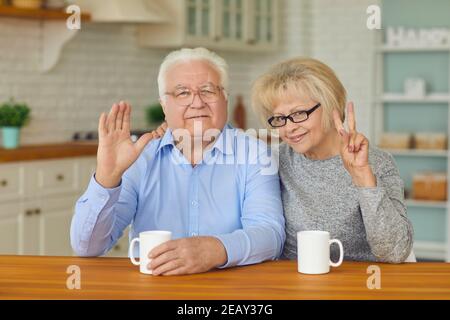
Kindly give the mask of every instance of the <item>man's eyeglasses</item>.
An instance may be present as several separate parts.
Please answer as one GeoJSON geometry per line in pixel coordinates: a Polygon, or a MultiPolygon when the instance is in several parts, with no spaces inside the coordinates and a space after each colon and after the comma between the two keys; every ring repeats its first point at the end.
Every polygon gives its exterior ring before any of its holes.
{"type": "Polygon", "coordinates": [[[300,123],[306,121],[309,117],[309,115],[322,105],[319,103],[315,105],[315,106],[308,110],[302,111],[298,111],[290,114],[286,116],[272,116],[272,117],[268,119],[268,122],[272,127],[277,128],[282,127],[286,125],[288,118],[291,122],[296,123],[300,123]]]}
{"type": "Polygon", "coordinates": [[[199,98],[205,103],[214,103],[218,101],[220,97],[223,88],[219,86],[213,85],[207,85],[203,86],[197,90],[193,90],[189,88],[181,87],[176,89],[172,92],[166,92],[165,94],[173,97],[177,105],[182,106],[189,106],[194,102],[195,95],[199,95],[199,98]]]}

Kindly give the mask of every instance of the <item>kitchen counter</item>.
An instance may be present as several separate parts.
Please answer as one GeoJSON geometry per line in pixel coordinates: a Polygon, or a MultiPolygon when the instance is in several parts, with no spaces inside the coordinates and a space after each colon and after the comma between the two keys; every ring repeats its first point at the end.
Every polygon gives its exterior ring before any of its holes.
{"type": "Polygon", "coordinates": [[[425,263],[391,264],[356,262],[344,262],[339,268],[333,268],[329,274],[321,275],[306,275],[298,273],[296,261],[275,261],[254,265],[213,271],[201,274],[181,276],[161,277],[141,274],[138,269],[126,258],[92,258],[33,256],[0,256],[0,299],[93,299],[204,299],[208,300],[221,299],[378,299],[450,299],[450,263],[425,263]],[[372,273],[367,271],[369,266],[374,264],[380,267],[381,277],[381,289],[368,289],[367,282],[372,273]],[[78,266],[80,273],[80,289],[67,289],[68,278],[75,275],[69,266],[78,266]]]}
{"type": "Polygon", "coordinates": [[[0,148],[0,163],[16,162],[21,161],[41,160],[56,159],[89,156],[95,156],[97,152],[98,143],[97,141],[87,142],[73,142],[71,141],[66,143],[47,144],[37,145],[23,146],[16,149],[8,149],[0,148]]]}

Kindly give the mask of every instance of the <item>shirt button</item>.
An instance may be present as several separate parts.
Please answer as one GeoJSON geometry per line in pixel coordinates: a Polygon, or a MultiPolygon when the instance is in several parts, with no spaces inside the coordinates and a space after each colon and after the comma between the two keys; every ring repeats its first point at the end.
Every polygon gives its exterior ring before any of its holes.
{"type": "Polygon", "coordinates": [[[196,235],[197,237],[197,233],[193,232],[192,231],[191,236],[195,237],[196,235]]]}
{"type": "Polygon", "coordinates": [[[197,204],[197,202],[195,201],[193,201],[191,202],[192,206],[196,206],[197,204]]]}

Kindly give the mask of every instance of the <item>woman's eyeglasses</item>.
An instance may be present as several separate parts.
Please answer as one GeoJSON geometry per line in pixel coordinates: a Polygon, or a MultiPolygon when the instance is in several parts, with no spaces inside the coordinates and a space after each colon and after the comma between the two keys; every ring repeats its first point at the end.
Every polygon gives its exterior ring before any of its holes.
{"type": "Polygon", "coordinates": [[[288,118],[291,122],[296,123],[300,123],[306,121],[309,117],[309,115],[322,105],[319,103],[315,105],[315,106],[308,110],[302,111],[298,111],[290,114],[286,116],[272,116],[272,117],[268,119],[268,122],[272,127],[277,128],[281,127],[286,126],[288,118]]]}

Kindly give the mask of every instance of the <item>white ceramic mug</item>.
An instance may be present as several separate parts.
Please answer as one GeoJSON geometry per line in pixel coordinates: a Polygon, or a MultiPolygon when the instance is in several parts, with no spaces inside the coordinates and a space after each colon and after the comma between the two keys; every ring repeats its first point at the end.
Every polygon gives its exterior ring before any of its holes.
{"type": "Polygon", "coordinates": [[[130,242],[129,251],[129,256],[132,263],[140,266],[140,272],[146,274],[152,274],[152,270],[148,270],[148,265],[151,261],[148,256],[148,255],[152,249],[165,242],[171,240],[172,233],[169,231],[147,231],[139,233],[139,238],[135,238],[130,242]],[[136,260],[134,256],[134,247],[137,242],[139,242],[139,261],[136,260]]]}
{"type": "Polygon", "coordinates": [[[343,260],[344,254],[342,243],[336,239],[330,240],[330,236],[329,232],[323,231],[302,231],[297,233],[297,248],[298,272],[306,274],[324,274],[330,272],[330,266],[337,267],[341,265],[343,260]],[[339,261],[337,263],[333,263],[330,259],[330,245],[334,243],[338,244],[340,251],[339,261]]]}

